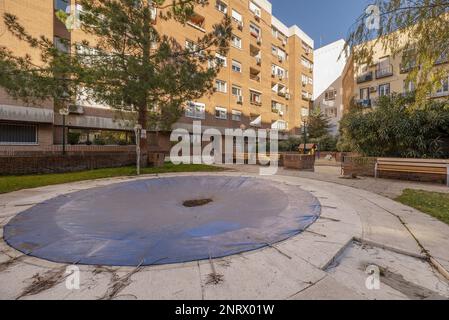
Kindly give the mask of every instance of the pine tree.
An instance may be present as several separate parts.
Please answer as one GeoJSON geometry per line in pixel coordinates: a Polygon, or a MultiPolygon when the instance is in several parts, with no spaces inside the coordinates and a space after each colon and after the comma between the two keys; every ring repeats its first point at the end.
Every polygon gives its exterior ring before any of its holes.
{"type": "MultiPolygon", "coordinates": [[[[207,0],[175,0],[171,1],[159,0],[106,0],[100,1],[80,0],[79,26],[89,39],[96,39],[94,43],[86,40],[75,44],[62,40],[58,49],[54,47],[53,40],[42,36],[38,38],[31,36],[22,26],[18,18],[8,13],[4,13],[4,21],[8,30],[20,40],[28,43],[31,48],[40,50],[42,63],[36,63],[28,56],[15,56],[7,47],[0,47],[0,85],[14,98],[34,103],[53,98],[57,107],[65,107],[76,102],[76,97],[81,95],[89,100],[107,105],[123,114],[130,115],[145,129],[168,129],[181,117],[183,104],[212,92],[214,79],[222,66],[214,60],[216,53],[227,54],[232,29],[229,17],[213,26],[213,30],[197,40],[193,46],[186,46],[169,37],[158,32],[155,22],[172,20],[184,26],[195,14],[195,7],[207,5],[207,0]]],[[[61,19],[74,19],[60,12],[56,14],[61,19]]],[[[146,151],[147,145],[146,140],[142,139],[142,149],[146,151]]]]}

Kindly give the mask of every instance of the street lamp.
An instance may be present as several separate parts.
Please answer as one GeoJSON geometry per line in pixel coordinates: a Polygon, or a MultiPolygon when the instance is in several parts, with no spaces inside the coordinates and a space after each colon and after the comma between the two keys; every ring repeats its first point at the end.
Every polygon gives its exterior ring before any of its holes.
{"type": "Polygon", "coordinates": [[[141,153],[140,142],[142,131],[142,127],[140,124],[136,124],[138,125],[135,125],[134,129],[136,137],[136,157],[137,175],[140,175],[140,157],[141,153]]]}
{"type": "Polygon", "coordinates": [[[69,114],[69,110],[67,108],[63,108],[59,110],[59,114],[62,116],[63,124],[63,131],[62,135],[63,141],[63,147],[62,154],[65,155],[66,153],[66,138],[65,129],[66,123],[65,125],[66,120],[66,116],[70,115],[69,114]]]}
{"type": "Polygon", "coordinates": [[[301,113],[303,121],[303,127],[304,145],[304,154],[306,154],[307,146],[307,121],[310,113],[308,108],[302,108],[302,113],[301,113]]]}

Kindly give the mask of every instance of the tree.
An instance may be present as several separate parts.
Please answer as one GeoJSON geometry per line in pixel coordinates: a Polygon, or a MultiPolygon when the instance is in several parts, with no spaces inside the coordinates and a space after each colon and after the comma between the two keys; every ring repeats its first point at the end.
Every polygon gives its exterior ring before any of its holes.
{"type": "MultiPolygon", "coordinates": [[[[168,129],[181,116],[182,106],[187,101],[197,99],[212,92],[213,82],[222,65],[215,62],[215,53],[227,54],[232,29],[229,17],[214,26],[211,32],[196,40],[194,44],[186,46],[169,37],[158,32],[155,23],[156,19],[163,21],[173,20],[184,26],[195,14],[195,7],[207,5],[209,1],[199,0],[174,0],[169,2],[164,0],[105,0],[101,1],[79,0],[82,10],[79,14],[80,29],[95,42],[85,40],[75,44],[62,41],[61,45],[68,50],[61,50],[53,46],[53,41],[43,36],[35,39],[23,28],[16,17],[8,13],[4,14],[4,20],[9,31],[19,39],[28,43],[30,47],[40,50],[42,63],[36,65],[29,56],[17,57],[5,47],[0,48],[0,85],[14,98],[36,102],[51,98],[63,106],[74,103],[76,97],[81,95],[86,98],[106,105],[128,116],[132,115],[144,129],[168,129]]],[[[59,11],[58,17],[63,20],[69,18],[59,11]]],[[[142,139],[142,149],[147,150],[146,140],[142,139]]]]}
{"type": "Polygon", "coordinates": [[[407,80],[415,83],[416,91],[416,105],[424,105],[420,103],[427,98],[428,94],[441,86],[441,81],[447,76],[447,72],[444,68],[434,67],[440,61],[446,61],[449,57],[449,23],[448,16],[449,0],[375,0],[373,5],[368,7],[365,13],[360,16],[354,24],[347,38],[345,50],[351,48],[355,63],[372,65],[376,45],[380,45],[385,50],[391,52],[392,56],[403,55],[403,64],[409,66],[410,70],[407,80]]]}
{"type": "Polygon", "coordinates": [[[415,102],[414,96],[393,95],[392,97],[382,97],[378,103],[378,107],[366,113],[362,108],[354,109],[350,112],[345,114],[341,122],[342,145],[350,145],[352,150],[367,156],[409,157],[414,158],[447,158],[449,154],[447,147],[449,140],[449,105],[443,102],[431,101],[425,101],[423,105],[416,109],[408,107],[415,102]]]}
{"type": "Polygon", "coordinates": [[[317,139],[327,135],[329,135],[330,123],[330,119],[322,113],[320,109],[315,109],[310,115],[308,121],[308,131],[309,137],[313,139],[313,138],[317,139]]]}

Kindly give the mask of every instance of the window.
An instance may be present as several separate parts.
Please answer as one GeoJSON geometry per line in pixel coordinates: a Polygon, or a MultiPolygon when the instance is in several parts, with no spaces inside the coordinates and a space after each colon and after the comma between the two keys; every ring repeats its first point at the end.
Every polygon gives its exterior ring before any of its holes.
{"type": "Polygon", "coordinates": [[[337,91],[335,90],[328,90],[330,91],[325,92],[325,100],[327,101],[331,100],[335,100],[337,93],[337,91]]]}
{"type": "Polygon", "coordinates": [[[0,145],[11,144],[23,144],[21,145],[30,144],[38,144],[37,137],[37,125],[14,124],[4,123],[0,123],[0,145]]]}
{"type": "Polygon", "coordinates": [[[369,100],[370,98],[370,93],[369,88],[361,88],[360,91],[360,99],[363,100],[369,100]]]}
{"type": "Polygon", "coordinates": [[[235,10],[233,8],[232,13],[232,19],[237,22],[240,23],[244,22],[243,21],[243,18],[241,14],[235,10]]]}
{"type": "Polygon", "coordinates": [[[228,10],[227,4],[222,1],[218,0],[216,2],[216,9],[224,14],[227,14],[227,10],[228,10]]]}
{"type": "Polygon", "coordinates": [[[236,86],[232,86],[232,95],[237,97],[241,97],[242,95],[242,90],[241,88],[236,86]]]}
{"type": "Polygon", "coordinates": [[[215,88],[217,92],[226,93],[227,91],[227,85],[226,81],[218,80],[216,80],[215,84],[215,88]]]}
{"type": "Polygon", "coordinates": [[[445,79],[441,81],[441,86],[436,90],[436,94],[437,96],[442,95],[448,95],[449,93],[449,83],[448,78],[445,79]]]}
{"type": "Polygon", "coordinates": [[[217,119],[226,120],[227,120],[227,110],[225,108],[221,107],[216,107],[215,110],[215,116],[217,119]]]}
{"type": "Polygon", "coordinates": [[[262,102],[261,97],[261,93],[253,90],[250,90],[250,103],[253,104],[257,105],[261,105],[262,102]]]}
{"type": "Polygon", "coordinates": [[[325,115],[328,117],[333,118],[337,117],[337,108],[326,108],[325,111],[325,115]]]}
{"type": "Polygon", "coordinates": [[[186,107],[185,114],[186,117],[198,119],[205,119],[205,104],[194,102],[188,102],[186,107]]]}
{"type": "Polygon", "coordinates": [[[61,37],[54,37],[54,47],[60,51],[65,53],[69,53],[70,51],[70,47],[68,43],[60,38],[61,37]]]}
{"type": "Polygon", "coordinates": [[[272,75],[275,76],[279,77],[281,79],[287,78],[287,72],[282,68],[274,64],[272,66],[272,75]]]}
{"type": "Polygon", "coordinates": [[[218,62],[221,66],[226,67],[227,65],[227,58],[225,56],[221,55],[218,53],[216,53],[216,58],[217,64],[218,62]]]}
{"type": "Polygon", "coordinates": [[[199,49],[198,45],[194,42],[190,40],[186,40],[185,43],[185,49],[189,51],[188,52],[192,53],[192,54],[200,56],[203,55],[203,50],[199,50],[199,49]]]}
{"type": "Polygon", "coordinates": [[[403,89],[404,87],[404,93],[407,93],[415,91],[415,85],[413,81],[404,80],[403,85],[404,83],[403,89]]]}
{"type": "Polygon", "coordinates": [[[66,12],[67,7],[69,7],[69,0],[55,0],[54,3],[54,9],[57,10],[61,10],[65,12],[66,12]]]}
{"type": "Polygon", "coordinates": [[[386,96],[390,95],[390,84],[383,84],[379,85],[379,96],[382,97],[382,96],[386,96]]]}
{"type": "Polygon", "coordinates": [[[250,10],[255,16],[260,17],[261,17],[261,11],[260,7],[255,4],[256,3],[250,2],[249,4],[249,8],[250,10]]]}
{"type": "Polygon", "coordinates": [[[255,25],[251,23],[250,26],[250,31],[251,35],[257,38],[260,38],[260,32],[261,34],[260,28],[255,25]]]}
{"type": "Polygon", "coordinates": [[[314,69],[313,68],[313,63],[307,59],[303,57],[301,59],[301,63],[302,65],[310,70],[314,69]]]}
{"type": "Polygon", "coordinates": [[[232,71],[240,73],[242,72],[242,67],[241,63],[235,60],[233,60],[232,63],[232,71]]]}
{"type": "Polygon", "coordinates": [[[236,121],[240,122],[241,120],[242,113],[241,111],[233,110],[232,111],[232,121],[236,121]]]}
{"type": "Polygon", "coordinates": [[[232,35],[232,45],[236,48],[241,49],[242,47],[242,42],[241,38],[235,35],[232,35]]]}

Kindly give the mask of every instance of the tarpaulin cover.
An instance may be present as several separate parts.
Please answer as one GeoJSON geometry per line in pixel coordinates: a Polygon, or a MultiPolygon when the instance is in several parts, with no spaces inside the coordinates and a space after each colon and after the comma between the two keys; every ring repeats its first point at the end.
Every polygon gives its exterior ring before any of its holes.
{"type": "Polygon", "coordinates": [[[4,227],[4,237],[8,244],[26,254],[56,262],[75,264],[122,266],[132,266],[176,263],[222,257],[256,249],[284,240],[301,232],[318,218],[321,208],[317,199],[310,193],[303,190],[299,187],[257,178],[214,176],[185,176],[148,179],[110,185],[59,196],[35,206],[17,215],[4,227]],[[211,199],[210,203],[203,206],[189,208],[182,205],[186,200],[211,199]]]}

